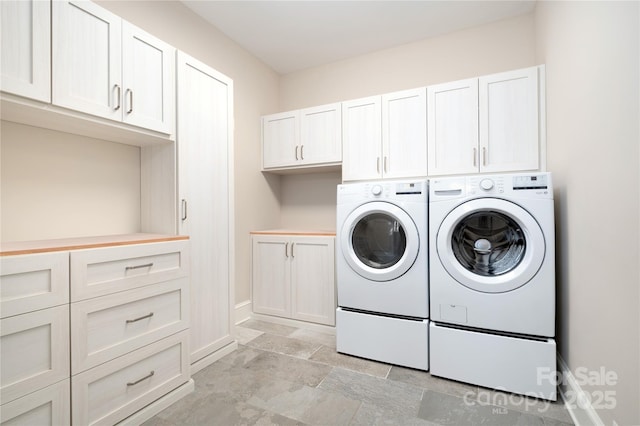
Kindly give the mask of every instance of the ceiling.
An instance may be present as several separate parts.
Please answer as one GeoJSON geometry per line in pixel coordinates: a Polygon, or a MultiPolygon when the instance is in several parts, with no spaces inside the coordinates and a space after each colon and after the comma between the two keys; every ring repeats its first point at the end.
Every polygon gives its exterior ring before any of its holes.
{"type": "Polygon", "coordinates": [[[252,53],[279,73],[284,74],[399,45],[531,12],[536,1],[522,0],[501,0],[495,1],[475,0],[467,1],[451,0],[447,1],[425,0],[402,1],[398,0],[361,0],[341,1],[323,0],[274,1],[270,0],[252,1],[237,0],[231,1],[181,0],[185,5],[212,24],[244,48],[252,53]]]}

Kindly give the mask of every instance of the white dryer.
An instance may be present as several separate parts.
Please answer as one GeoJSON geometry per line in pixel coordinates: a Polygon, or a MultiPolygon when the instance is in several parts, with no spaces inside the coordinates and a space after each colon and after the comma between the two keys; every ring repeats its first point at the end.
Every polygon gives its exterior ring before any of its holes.
{"type": "Polygon", "coordinates": [[[433,179],[430,184],[430,244],[431,368],[432,374],[489,387],[556,400],[556,389],[548,375],[556,370],[555,333],[555,251],[553,190],[550,172],[524,174],[484,175],[433,179]]]}
{"type": "Polygon", "coordinates": [[[336,265],[338,304],[336,319],[337,350],[344,353],[424,370],[428,370],[428,318],[429,312],[428,289],[428,182],[424,180],[367,182],[337,185],[337,236],[336,265]]]}

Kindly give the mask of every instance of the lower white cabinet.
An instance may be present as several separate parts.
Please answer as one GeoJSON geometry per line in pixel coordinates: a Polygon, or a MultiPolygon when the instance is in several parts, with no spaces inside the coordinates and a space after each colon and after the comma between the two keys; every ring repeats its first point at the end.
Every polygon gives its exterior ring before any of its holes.
{"type": "Polygon", "coordinates": [[[50,425],[66,425],[70,424],[71,411],[70,404],[70,378],[62,381],[27,395],[13,401],[2,405],[0,409],[0,422],[4,425],[19,426],[50,425]]]}
{"type": "Polygon", "coordinates": [[[80,372],[184,329],[188,327],[189,298],[187,278],[183,278],[141,288],[71,304],[71,322],[75,325],[72,331],[72,375],[80,372]]]}
{"type": "Polygon", "coordinates": [[[69,305],[64,305],[56,307],[32,312],[3,319],[0,322],[1,335],[0,339],[1,369],[0,379],[1,385],[0,398],[3,404],[69,377],[69,305]]]}
{"type": "Polygon", "coordinates": [[[253,233],[252,238],[252,271],[253,311],[257,313],[334,326],[336,305],[335,290],[335,237],[327,235],[294,235],[253,233]]]}
{"type": "Polygon", "coordinates": [[[189,338],[190,308],[189,237],[141,234],[113,237],[61,240],[54,242],[35,242],[32,248],[27,244],[3,244],[0,260],[2,315],[0,322],[0,420],[1,424],[22,425],[115,424],[137,412],[139,418],[147,418],[191,389],[189,338]],[[149,405],[163,397],[163,403],[149,405]]]}
{"type": "Polygon", "coordinates": [[[85,425],[112,425],[120,421],[189,380],[188,331],[183,331],[91,369],[72,377],[72,418],[74,424],[85,425]]]}

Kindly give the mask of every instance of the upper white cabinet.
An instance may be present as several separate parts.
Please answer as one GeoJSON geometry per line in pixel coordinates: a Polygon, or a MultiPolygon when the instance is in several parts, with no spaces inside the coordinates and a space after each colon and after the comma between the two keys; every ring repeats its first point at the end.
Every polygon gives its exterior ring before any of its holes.
{"type": "Polygon", "coordinates": [[[425,87],[351,101],[343,102],[343,180],[357,180],[427,176],[426,93],[425,87]]]}
{"type": "Polygon", "coordinates": [[[540,143],[539,128],[541,117],[539,110],[539,66],[476,78],[431,86],[427,88],[428,108],[428,141],[429,175],[463,174],[528,170],[535,170],[540,167],[539,158],[540,143]]]}
{"type": "Polygon", "coordinates": [[[51,37],[51,2],[36,0],[2,0],[0,4],[0,42],[1,90],[10,93],[45,102],[51,102],[51,93],[50,43],[51,37]]]}
{"type": "Polygon", "coordinates": [[[469,79],[461,81],[441,84],[427,87],[428,110],[428,166],[430,175],[457,174],[474,173],[478,171],[478,79],[469,79]]]}
{"type": "Polygon", "coordinates": [[[539,122],[538,67],[523,69],[486,76],[479,79],[479,135],[481,155],[479,163],[482,172],[496,172],[520,170],[533,170],[538,169],[539,165],[538,155],[539,151],[539,122]]]}
{"type": "Polygon", "coordinates": [[[333,166],[339,164],[342,156],[341,129],[341,104],[331,104],[315,107],[270,115],[262,117],[263,135],[263,170],[271,169],[306,168],[313,166],[333,166]]]}
{"type": "Polygon", "coordinates": [[[52,77],[53,81],[52,102],[56,105],[168,134],[173,133],[175,105],[174,88],[175,49],[95,4],[87,1],[54,1],[52,12],[53,19],[52,32],[52,77]]]}

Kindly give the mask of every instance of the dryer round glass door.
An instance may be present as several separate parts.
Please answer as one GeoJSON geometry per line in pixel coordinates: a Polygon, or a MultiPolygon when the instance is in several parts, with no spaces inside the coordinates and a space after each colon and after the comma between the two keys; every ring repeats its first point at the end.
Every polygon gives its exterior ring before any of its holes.
{"type": "Polygon", "coordinates": [[[511,202],[501,199],[483,198],[469,201],[459,206],[449,213],[441,225],[437,237],[437,248],[440,261],[449,274],[461,284],[477,291],[493,293],[504,292],[518,288],[530,281],[541,267],[546,252],[544,235],[536,220],[523,208],[511,202]]]}
{"type": "Polygon", "coordinates": [[[382,202],[373,202],[361,206],[356,209],[348,216],[343,225],[340,236],[341,240],[342,254],[349,265],[354,271],[363,277],[373,281],[391,281],[401,276],[408,271],[416,260],[419,250],[419,235],[415,223],[405,211],[393,204],[382,202]]]}

